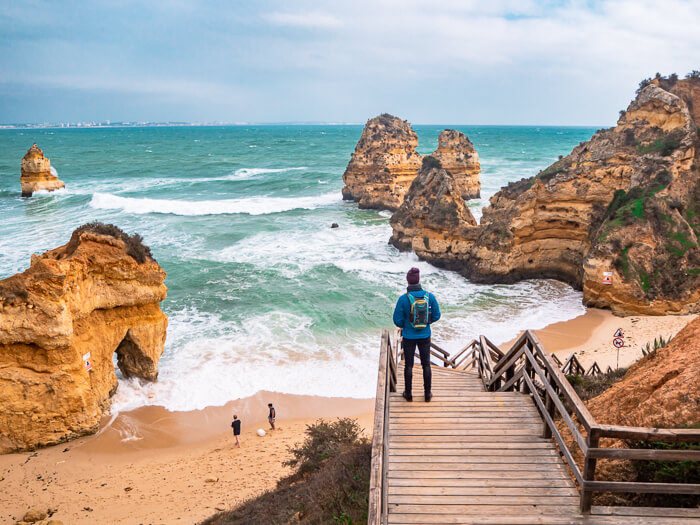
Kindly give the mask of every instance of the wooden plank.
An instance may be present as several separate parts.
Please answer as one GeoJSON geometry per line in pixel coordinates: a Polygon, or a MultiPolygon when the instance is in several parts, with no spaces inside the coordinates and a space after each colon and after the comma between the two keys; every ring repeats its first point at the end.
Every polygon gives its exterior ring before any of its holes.
{"type": "Polygon", "coordinates": [[[520,507],[506,507],[513,510],[506,518],[493,516],[493,509],[481,511],[480,513],[473,512],[468,515],[456,514],[442,514],[438,515],[418,514],[407,514],[396,512],[389,514],[389,525],[413,525],[417,524],[426,525],[440,524],[445,525],[459,524],[480,525],[682,525],[676,518],[646,518],[636,517],[586,516],[574,515],[566,513],[556,515],[544,513],[533,514],[520,507]]]}
{"type": "Polygon", "coordinates": [[[394,433],[391,437],[392,446],[402,443],[415,443],[424,444],[428,441],[432,443],[455,443],[457,437],[464,437],[464,443],[471,444],[475,446],[483,444],[493,443],[497,441],[499,445],[510,444],[544,443],[548,446],[553,446],[551,441],[545,440],[539,436],[530,434],[514,435],[499,435],[494,438],[494,434],[488,435],[471,434],[469,435],[455,437],[453,434],[433,435],[429,441],[423,436],[419,436],[412,433],[406,433],[402,435],[398,435],[394,433]]]}
{"type": "Polygon", "coordinates": [[[525,451],[516,449],[480,449],[474,448],[470,449],[444,448],[425,449],[417,448],[397,448],[391,447],[388,454],[392,457],[409,457],[418,456],[430,458],[442,458],[443,462],[445,457],[450,457],[456,460],[481,456],[487,456],[503,458],[518,458],[512,462],[519,463],[520,458],[526,453],[529,458],[538,457],[554,457],[559,458],[559,452],[554,449],[529,449],[525,451]]]}
{"type": "Polygon", "coordinates": [[[565,483],[569,478],[549,479],[532,479],[528,478],[520,479],[504,479],[503,476],[488,478],[391,478],[390,491],[395,487],[454,487],[503,488],[563,488],[576,490],[573,482],[565,483]]]}
{"type": "Polygon", "coordinates": [[[478,480],[485,483],[493,482],[495,477],[500,480],[535,481],[543,480],[548,481],[567,482],[574,485],[566,468],[552,470],[514,469],[502,470],[461,470],[457,469],[445,470],[422,470],[418,471],[404,470],[393,470],[389,472],[389,478],[393,480],[398,479],[419,480],[439,480],[443,482],[455,482],[461,480],[478,480]]]}
{"type": "Polygon", "coordinates": [[[700,518],[700,509],[694,508],[676,508],[654,507],[621,507],[599,506],[593,506],[591,510],[591,515],[632,516],[655,517],[700,518]]]}
{"type": "Polygon", "coordinates": [[[457,451],[487,450],[491,449],[504,451],[509,450],[514,450],[523,453],[528,450],[556,450],[554,446],[551,442],[540,441],[534,442],[491,442],[477,443],[466,441],[432,441],[418,440],[411,442],[406,442],[400,441],[396,442],[392,440],[391,445],[391,450],[406,449],[414,448],[426,451],[434,449],[450,449],[457,451]]]}
{"type": "MultiPolygon", "coordinates": [[[[497,471],[512,471],[514,467],[513,463],[495,463],[459,462],[455,461],[449,462],[420,462],[416,461],[408,462],[399,462],[391,460],[390,472],[402,470],[427,471],[480,471],[490,474],[497,471]]],[[[526,471],[567,472],[565,468],[561,462],[539,462],[535,463],[524,463],[516,465],[518,470],[526,471]]]]}
{"type": "Polygon", "coordinates": [[[497,498],[486,498],[485,503],[469,505],[470,504],[416,504],[406,503],[390,504],[390,513],[401,513],[432,514],[436,515],[453,514],[486,513],[493,514],[499,506],[502,506],[501,512],[509,517],[513,515],[551,514],[555,515],[559,514],[570,515],[575,513],[576,505],[564,504],[559,505],[557,504],[547,505],[540,502],[516,503],[509,504],[499,503],[497,498]],[[537,505],[536,509],[532,509],[532,505],[537,505]]]}
{"type": "Polygon", "coordinates": [[[602,437],[606,437],[622,439],[671,442],[689,442],[700,441],[700,430],[696,429],[664,429],[640,427],[629,427],[610,425],[596,425],[602,437]]]}
{"type": "Polygon", "coordinates": [[[700,450],[672,450],[650,449],[629,449],[607,448],[591,448],[588,452],[588,457],[599,458],[630,459],[643,460],[657,460],[680,461],[700,461],[700,450]]]}
{"type": "Polygon", "coordinates": [[[471,465],[486,464],[506,464],[510,465],[531,464],[557,465],[561,464],[560,456],[546,455],[508,456],[480,455],[471,455],[467,457],[456,456],[432,455],[428,456],[424,455],[390,455],[389,460],[390,467],[400,463],[428,463],[436,465],[447,462],[454,464],[467,464],[471,465]]]}
{"type": "Polygon", "coordinates": [[[489,496],[473,496],[467,495],[453,496],[431,495],[391,495],[389,504],[391,508],[403,504],[430,506],[436,505],[448,507],[458,506],[463,507],[471,505],[494,505],[499,507],[509,505],[554,505],[563,507],[570,506],[578,507],[578,496],[501,496],[497,497],[489,496]]]}
{"type": "Polygon", "coordinates": [[[417,428],[412,425],[395,425],[391,427],[392,439],[396,436],[459,436],[463,437],[478,436],[501,436],[506,433],[510,433],[513,436],[518,436],[537,437],[541,429],[539,425],[515,428],[511,426],[502,426],[488,425],[475,428],[474,425],[465,427],[452,425],[445,428],[417,428]]]}
{"type": "Polygon", "coordinates": [[[443,486],[430,486],[426,487],[408,486],[403,486],[392,484],[389,487],[390,502],[394,502],[392,495],[413,496],[489,496],[493,497],[516,496],[536,496],[540,497],[557,496],[575,497],[578,501],[578,493],[574,488],[547,486],[549,487],[524,487],[520,486],[500,487],[468,486],[447,487],[443,486]]]}
{"type": "Polygon", "coordinates": [[[475,415],[446,417],[440,414],[434,414],[417,416],[402,416],[398,417],[390,414],[390,422],[400,424],[429,425],[432,427],[433,425],[458,423],[463,425],[467,425],[472,423],[481,424],[487,424],[491,423],[505,425],[512,425],[525,424],[540,425],[541,418],[524,415],[519,417],[513,416],[496,418],[484,416],[480,417],[475,415]]]}
{"type": "MultiPolygon", "coordinates": [[[[700,495],[700,484],[659,483],[628,482],[590,481],[584,481],[584,489],[596,492],[619,492],[642,493],[669,494],[681,494],[700,495]]],[[[391,462],[396,461],[392,457],[391,462]]]]}

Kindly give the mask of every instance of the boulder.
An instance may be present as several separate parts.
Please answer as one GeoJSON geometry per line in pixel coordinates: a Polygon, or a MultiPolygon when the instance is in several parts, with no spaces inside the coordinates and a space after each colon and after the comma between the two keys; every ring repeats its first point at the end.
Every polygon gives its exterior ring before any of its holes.
{"type": "Polygon", "coordinates": [[[22,194],[23,198],[32,196],[33,192],[41,190],[52,191],[58,189],[64,188],[65,184],[52,172],[49,158],[45,157],[42,150],[34,143],[32,147],[28,150],[21,163],[21,175],[20,179],[22,194]]]}
{"type": "Polygon", "coordinates": [[[473,242],[477,224],[462,196],[462,188],[452,173],[443,168],[440,161],[431,156],[426,156],[423,160],[422,168],[412,183],[401,207],[394,213],[390,221],[393,231],[390,243],[403,251],[412,249],[420,257],[453,269],[458,269],[465,251],[469,249],[473,242]]]}
{"type": "Polygon", "coordinates": [[[93,223],[76,229],[68,244],[32,257],[31,266],[25,271],[0,281],[0,453],[32,449],[61,442],[96,431],[101,417],[109,409],[110,399],[118,387],[112,355],[117,354],[118,365],[125,376],[155,381],[158,374],[158,362],[164,347],[167,319],[158,305],[166,296],[165,273],[142,244],[140,236],[128,236],[115,226],[93,223]]]}
{"type": "Polygon", "coordinates": [[[396,210],[402,203],[404,196],[420,168],[422,157],[416,151],[419,139],[408,122],[388,114],[383,114],[368,121],[365,126],[349,163],[343,175],[344,187],[342,191],[344,200],[356,200],[361,208],[383,209],[396,210]]]}
{"type": "Polygon", "coordinates": [[[479,198],[481,185],[479,178],[480,169],[479,156],[470,140],[461,132],[447,128],[439,134],[438,141],[438,148],[431,156],[440,161],[442,167],[451,173],[464,200],[479,198]]]}

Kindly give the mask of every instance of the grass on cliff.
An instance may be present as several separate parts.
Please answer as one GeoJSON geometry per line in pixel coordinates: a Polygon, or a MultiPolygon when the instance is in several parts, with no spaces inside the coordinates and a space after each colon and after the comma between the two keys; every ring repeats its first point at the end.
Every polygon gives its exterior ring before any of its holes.
{"type": "Polygon", "coordinates": [[[586,401],[601,394],[622,378],[629,368],[619,368],[606,373],[593,376],[567,375],[566,377],[578,395],[582,400],[586,401]]]}
{"type": "Polygon", "coordinates": [[[150,248],[143,244],[143,239],[141,235],[137,234],[130,235],[125,232],[115,225],[95,221],[82,225],[73,231],[69,244],[74,250],[77,245],[80,234],[87,232],[110,236],[116,239],[122,240],[125,244],[127,254],[140,264],[144,263],[148,260],[154,260],[150,248]]]}
{"type": "Polygon", "coordinates": [[[344,418],[329,422],[321,420],[307,427],[305,440],[300,446],[289,448],[293,458],[283,464],[297,468],[294,474],[279,481],[276,488],[244,503],[236,509],[219,513],[206,520],[202,525],[272,525],[299,522],[311,525],[322,524],[356,525],[366,523],[367,519],[371,457],[371,442],[361,436],[361,430],[356,420],[344,418]]]}

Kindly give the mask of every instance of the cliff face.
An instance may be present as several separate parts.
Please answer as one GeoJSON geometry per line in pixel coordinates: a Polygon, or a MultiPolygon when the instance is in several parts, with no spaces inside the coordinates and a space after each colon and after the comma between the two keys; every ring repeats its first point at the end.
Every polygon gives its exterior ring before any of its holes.
{"type": "Polygon", "coordinates": [[[414,151],[418,144],[418,138],[408,122],[387,114],[383,114],[368,121],[364,129],[349,163],[343,175],[345,186],[342,191],[344,200],[357,200],[361,208],[389,209],[394,210],[400,206],[405,194],[416,175],[421,163],[421,155],[414,151]]]}
{"type": "Polygon", "coordinates": [[[423,159],[422,168],[412,184],[401,206],[393,215],[390,221],[393,231],[390,243],[402,250],[413,250],[422,258],[437,262],[447,267],[455,268],[459,266],[462,258],[473,242],[477,224],[462,196],[463,188],[452,173],[443,168],[439,161],[432,156],[428,156],[423,159]]]}
{"type": "Polygon", "coordinates": [[[21,175],[20,180],[23,197],[30,197],[35,191],[42,190],[52,191],[58,189],[64,188],[65,184],[56,177],[51,171],[50,160],[42,154],[44,153],[35,143],[27,152],[21,163],[21,175]]]}
{"type": "MultiPolygon", "coordinates": [[[[588,141],[580,144],[571,153],[532,178],[512,183],[493,196],[484,211],[480,226],[462,239],[458,256],[449,265],[475,281],[511,283],[524,278],[557,278],[583,289],[585,304],[609,308],[618,313],[644,313],[649,314],[697,312],[700,308],[700,249],[697,244],[700,231],[700,135],[684,99],[652,83],[641,90],[614,128],[599,131],[588,141]],[[612,273],[612,284],[603,284],[603,272],[612,273]]],[[[696,96],[698,79],[677,81],[674,88],[688,97],[696,96]]],[[[446,223],[430,228],[449,236],[452,227],[446,223]]],[[[424,257],[441,264],[443,254],[433,253],[424,257]]],[[[693,108],[700,106],[700,100],[692,99],[693,108]]]]}
{"type": "Polygon", "coordinates": [[[478,154],[470,140],[462,133],[456,130],[446,129],[438,136],[438,148],[431,156],[439,160],[443,168],[451,173],[464,200],[479,198],[481,185],[479,179],[480,167],[478,154]]]}
{"type": "Polygon", "coordinates": [[[31,267],[24,272],[0,281],[0,432],[0,453],[28,449],[53,444],[96,431],[101,417],[109,407],[109,400],[118,387],[112,356],[116,352],[119,366],[125,376],[155,381],[166,335],[167,319],[158,305],[166,296],[165,271],[131,238],[104,234],[99,228],[82,227],[75,231],[69,244],[32,258],[31,267]]]}

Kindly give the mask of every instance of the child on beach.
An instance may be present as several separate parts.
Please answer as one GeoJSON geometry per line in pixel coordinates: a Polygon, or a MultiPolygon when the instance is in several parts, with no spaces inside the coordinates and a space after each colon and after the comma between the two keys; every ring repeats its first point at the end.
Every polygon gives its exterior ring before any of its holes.
{"type": "Polygon", "coordinates": [[[275,425],[276,411],[272,403],[269,403],[268,406],[269,409],[268,420],[271,426],[271,430],[275,430],[275,425]]]}
{"type": "Polygon", "coordinates": [[[231,424],[231,426],[233,430],[233,434],[235,438],[237,447],[240,448],[240,444],[239,437],[241,430],[241,421],[236,417],[238,416],[234,414],[233,416],[233,420],[231,424]]]}

